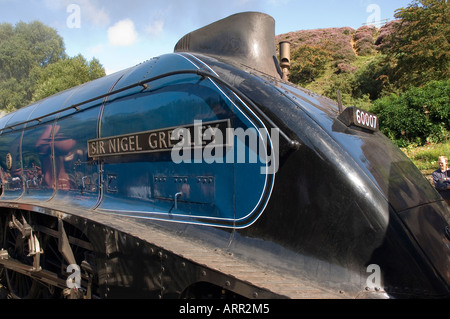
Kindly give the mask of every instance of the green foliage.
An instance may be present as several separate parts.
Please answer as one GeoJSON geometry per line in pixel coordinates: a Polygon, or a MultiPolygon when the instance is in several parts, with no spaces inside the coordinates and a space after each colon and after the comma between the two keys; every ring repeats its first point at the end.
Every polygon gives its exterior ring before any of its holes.
{"type": "Polygon", "coordinates": [[[368,61],[366,65],[360,67],[355,73],[355,78],[354,82],[355,86],[355,91],[359,95],[369,95],[370,100],[374,101],[384,96],[394,93],[398,93],[398,91],[390,81],[392,69],[395,62],[387,56],[378,54],[368,61]]]}
{"type": "Polygon", "coordinates": [[[355,106],[367,110],[373,105],[370,100],[368,94],[361,94],[355,90],[356,86],[355,82],[356,80],[354,74],[349,73],[339,74],[340,75],[333,74],[330,78],[328,85],[324,89],[323,94],[328,97],[336,101],[338,100],[337,91],[339,91],[341,95],[341,100],[343,105],[350,106],[355,106]]]}
{"type": "Polygon", "coordinates": [[[356,30],[354,37],[355,48],[359,56],[366,56],[375,54],[375,37],[378,33],[377,29],[373,26],[364,26],[356,30]]]}
{"type": "Polygon", "coordinates": [[[342,103],[345,105],[352,105],[353,98],[354,78],[352,74],[346,73],[338,75],[334,74],[330,77],[329,86],[325,87],[324,92],[325,96],[337,101],[337,91],[339,90],[341,94],[342,103]]]}
{"type": "Polygon", "coordinates": [[[393,75],[391,81],[395,82],[397,87],[402,89],[406,89],[410,86],[419,86],[433,80],[439,80],[449,78],[450,62],[450,7],[446,0],[415,0],[406,8],[398,9],[395,15],[398,20],[398,23],[393,24],[393,30],[386,38],[386,43],[383,47],[383,53],[396,59],[397,64],[393,69],[393,75]]]}
{"type": "Polygon", "coordinates": [[[39,69],[35,70],[37,76],[37,80],[33,96],[32,101],[36,101],[52,95],[59,92],[76,86],[103,76],[105,76],[105,71],[97,59],[93,59],[88,63],[82,55],[75,56],[77,57],[63,59],[46,67],[45,69],[39,69]]]}
{"type": "Polygon", "coordinates": [[[55,30],[37,21],[27,24],[21,21],[14,27],[8,23],[0,24],[0,39],[2,44],[0,47],[0,80],[14,78],[20,80],[26,78],[34,67],[39,66],[44,67],[49,64],[55,62],[64,57],[64,46],[63,39],[59,36],[55,30]]]}
{"type": "Polygon", "coordinates": [[[303,84],[309,83],[315,80],[316,78],[324,73],[327,63],[331,61],[331,56],[329,52],[319,47],[315,47],[310,45],[303,45],[293,52],[292,57],[292,63],[291,67],[290,76],[291,81],[298,83],[303,84]]]}
{"type": "Polygon", "coordinates": [[[401,149],[413,162],[420,170],[427,174],[430,174],[439,167],[438,162],[438,157],[442,155],[450,154],[450,141],[445,141],[441,143],[431,144],[427,144],[423,146],[419,146],[411,144],[401,149]]]}
{"type": "Polygon", "coordinates": [[[50,28],[39,22],[36,21],[29,24],[21,22],[14,27],[8,23],[0,24],[0,109],[9,112],[28,104],[31,100],[33,92],[35,79],[31,74],[33,69],[46,67],[48,64],[56,62],[64,56],[64,46],[62,38],[58,35],[54,29],[50,28]]]}
{"type": "Polygon", "coordinates": [[[379,115],[380,121],[380,130],[400,146],[406,146],[411,143],[422,145],[427,142],[436,143],[450,139],[450,80],[443,80],[441,81],[434,81],[421,88],[417,87],[412,87],[401,95],[393,94],[375,101],[374,106],[371,111],[379,115]]]}
{"type": "Polygon", "coordinates": [[[27,105],[33,100],[50,95],[73,85],[77,85],[104,75],[104,71],[98,60],[93,59],[88,65],[82,56],[71,58],[66,56],[63,40],[54,29],[49,27],[38,21],[29,23],[19,22],[14,26],[7,23],[0,24],[0,111],[10,112],[27,105]],[[61,76],[61,80],[56,79],[61,76]]]}
{"type": "Polygon", "coordinates": [[[400,145],[422,145],[427,142],[438,142],[449,138],[449,96],[448,81],[450,77],[450,7],[447,0],[411,0],[411,4],[406,7],[396,10],[395,19],[379,29],[367,26],[354,30],[350,28],[334,28],[311,30],[304,30],[279,36],[278,40],[289,40],[294,50],[290,81],[337,101],[337,91],[340,91],[343,104],[347,106],[355,106],[378,113],[382,120],[382,131],[400,145]],[[328,52],[328,60],[320,58],[325,56],[328,52]]]}

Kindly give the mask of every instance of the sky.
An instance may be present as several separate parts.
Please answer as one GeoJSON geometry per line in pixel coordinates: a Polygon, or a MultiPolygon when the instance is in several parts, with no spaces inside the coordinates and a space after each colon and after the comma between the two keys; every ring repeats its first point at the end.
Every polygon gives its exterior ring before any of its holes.
{"type": "Polygon", "coordinates": [[[235,13],[249,11],[256,11],[265,13],[275,18],[275,31],[276,35],[293,31],[333,27],[351,27],[356,29],[365,24],[377,24],[381,21],[394,19],[395,10],[409,5],[413,0],[220,0],[56,0],[0,0],[0,23],[9,23],[13,25],[21,21],[28,23],[37,20],[57,30],[58,34],[63,38],[67,54],[72,57],[81,54],[88,60],[96,57],[105,68],[107,74],[122,70],[159,55],[173,52],[173,48],[181,37],[190,32],[235,13]]]}

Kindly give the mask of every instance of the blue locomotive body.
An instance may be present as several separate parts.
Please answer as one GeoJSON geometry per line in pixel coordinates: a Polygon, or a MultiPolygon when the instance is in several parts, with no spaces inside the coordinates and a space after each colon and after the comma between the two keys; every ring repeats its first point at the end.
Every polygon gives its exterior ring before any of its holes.
{"type": "Polygon", "coordinates": [[[45,251],[54,248],[64,257],[64,265],[75,264],[84,265],[88,275],[83,290],[101,297],[149,296],[162,298],[216,296],[218,292],[249,297],[333,298],[398,297],[449,297],[450,268],[449,210],[444,201],[408,159],[378,130],[375,116],[352,107],[342,111],[336,103],[282,80],[273,45],[273,19],[260,13],[247,13],[231,17],[192,33],[181,40],[174,53],[157,57],[131,68],[63,92],[0,118],[0,172],[2,181],[1,207],[3,263],[9,287],[17,297],[36,292],[37,273],[49,283],[63,289],[65,276],[53,269],[45,251]],[[28,257],[21,261],[14,239],[20,235],[28,240],[28,257]],[[14,272],[32,279],[23,293],[14,283],[14,272]]]}

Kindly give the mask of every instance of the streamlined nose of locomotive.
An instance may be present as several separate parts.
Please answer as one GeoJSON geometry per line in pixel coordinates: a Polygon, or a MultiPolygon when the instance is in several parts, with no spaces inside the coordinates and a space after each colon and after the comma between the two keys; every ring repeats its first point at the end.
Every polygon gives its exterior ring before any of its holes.
{"type": "MultiPolygon", "coordinates": [[[[307,242],[309,247],[315,247],[310,251],[302,246],[302,250],[316,256],[321,247],[315,246],[315,241],[322,243],[325,238],[344,238],[337,246],[341,245],[342,250],[348,250],[346,243],[366,243],[371,248],[362,248],[352,256],[357,259],[364,255],[364,262],[373,257],[368,263],[378,263],[385,276],[385,284],[401,293],[392,296],[449,296],[449,269],[450,245],[448,236],[450,215],[444,203],[439,201],[438,195],[409,160],[382,134],[366,132],[369,127],[354,129],[355,123],[348,124],[337,118],[342,111],[342,106],[283,81],[288,72],[290,56],[282,48],[280,64],[276,58],[274,19],[262,13],[248,12],[232,16],[187,34],[179,41],[174,49],[175,53],[188,52],[199,57],[220,74],[221,78],[233,84],[251,100],[262,106],[272,120],[307,141],[306,145],[313,144],[314,148],[292,157],[308,161],[312,156],[313,151],[320,153],[319,159],[325,158],[336,163],[335,169],[342,172],[335,177],[345,179],[348,167],[354,168],[352,176],[360,176],[363,183],[357,185],[349,178],[344,184],[356,186],[348,192],[359,192],[365,199],[371,191],[374,200],[361,201],[362,209],[351,210],[342,198],[342,211],[329,214],[328,205],[319,205],[324,202],[322,189],[311,172],[318,168],[311,161],[310,171],[303,167],[294,173],[302,178],[302,192],[308,185],[308,194],[301,193],[303,197],[310,197],[301,204],[304,213],[290,216],[305,226],[309,221],[316,225],[327,224],[340,213],[342,217],[351,219],[356,223],[361,218],[361,225],[369,225],[375,234],[370,235],[358,228],[352,236],[344,224],[337,223],[333,234],[312,234],[306,226],[292,237],[276,235],[280,242],[288,238],[298,243],[307,242]],[[236,72],[235,65],[250,71],[245,73],[236,72]],[[248,73],[255,74],[264,73],[264,81],[248,73]],[[414,293],[408,292],[411,286],[417,287],[414,293]],[[380,241],[374,244],[375,237],[380,241]],[[354,216],[361,212],[361,217],[354,216]],[[315,203],[309,206],[304,203],[315,203]],[[351,216],[345,216],[348,211],[351,216]]],[[[286,204],[286,211],[294,212],[291,199],[295,196],[294,187],[276,186],[274,192],[280,196],[272,202],[278,206],[286,204]],[[294,195],[282,203],[279,198],[287,198],[287,194],[294,195]]],[[[284,177],[292,183],[293,171],[282,175],[290,166],[285,163],[277,175],[277,186],[284,177]]],[[[342,196],[342,190],[334,192],[336,199],[342,196]]],[[[333,255],[331,247],[328,254],[333,255]]]]}
{"type": "Polygon", "coordinates": [[[444,202],[440,201],[425,205],[415,207],[399,213],[398,214],[405,226],[409,231],[413,240],[426,257],[426,260],[432,265],[432,269],[435,273],[436,277],[441,279],[445,288],[447,297],[450,297],[450,229],[448,221],[444,216],[448,216],[448,205],[444,202]]]}

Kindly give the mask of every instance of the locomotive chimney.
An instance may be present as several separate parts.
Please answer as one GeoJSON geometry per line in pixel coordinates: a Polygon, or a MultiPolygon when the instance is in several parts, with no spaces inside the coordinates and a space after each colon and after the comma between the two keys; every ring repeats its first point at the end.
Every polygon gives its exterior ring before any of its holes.
{"type": "Polygon", "coordinates": [[[288,80],[289,73],[290,67],[290,43],[286,41],[284,41],[279,43],[280,51],[280,66],[282,70],[283,74],[283,80],[288,80]]]}
{"type": "Polygon", "coordinates": [[[246,12],[233,15],[185,35],[175,46],[174,52],[190,52],[215,56],[230,63],[237,63],[246,66],[275,77],[280,77],[282,76],[277,57],[275,42],[275,20],[270,16],[266,14],[257,12],[246,12]]]}

